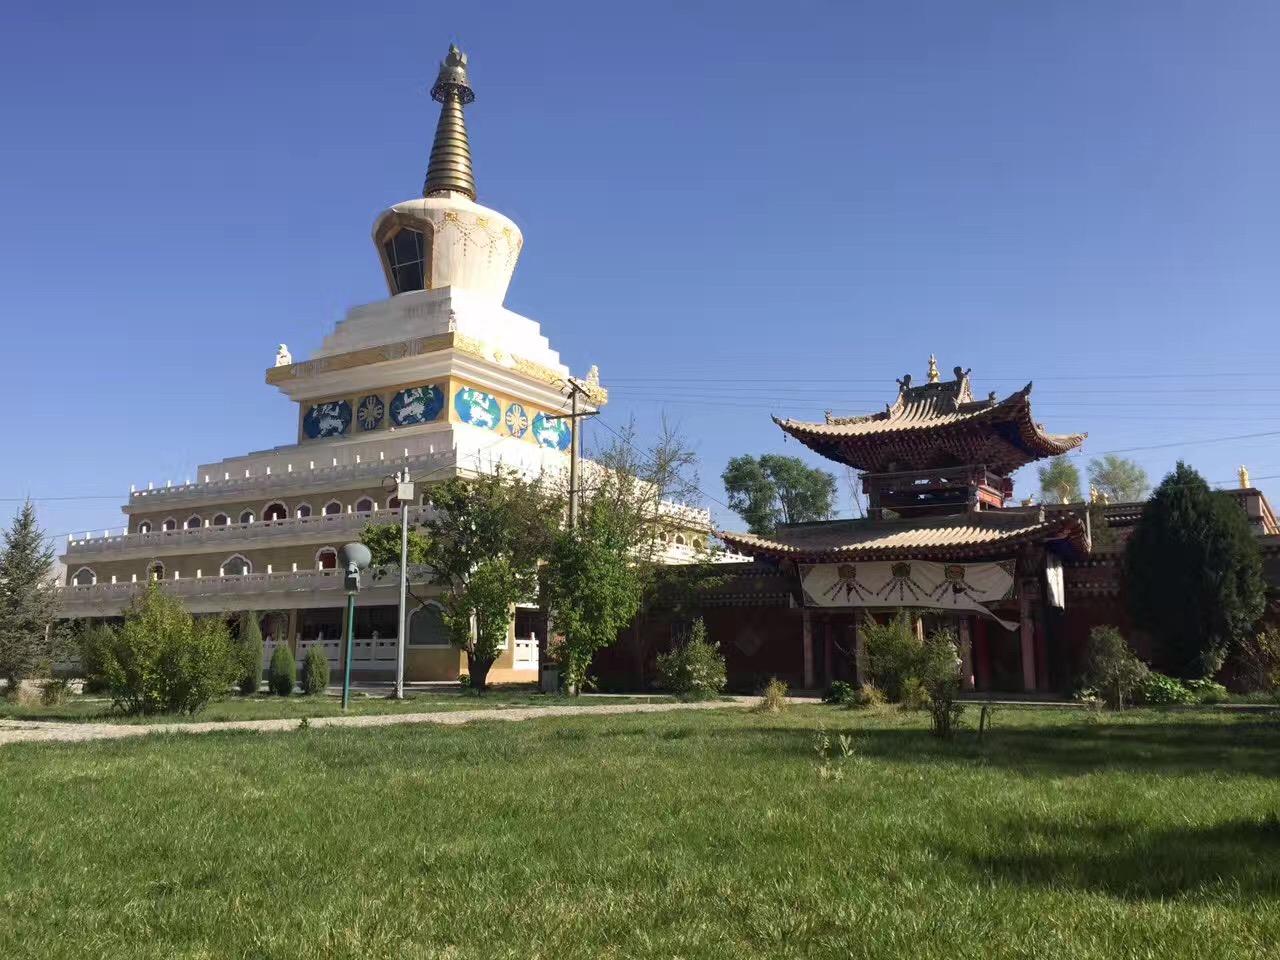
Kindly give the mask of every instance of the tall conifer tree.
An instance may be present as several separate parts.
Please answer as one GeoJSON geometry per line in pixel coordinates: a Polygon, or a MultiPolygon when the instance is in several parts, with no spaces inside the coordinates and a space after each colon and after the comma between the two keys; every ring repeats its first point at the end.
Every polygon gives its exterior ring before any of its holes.
{"type": "Polygon", "coordinates": [[[11,688],[56,658],[55,642],[59,633],[54,626],[57,603],[57,588],[54,579],[54,551],[38,525],[34,505],[28,499],[3,535],[4,545],[0,553],[0,677],[8,681],[11,688]]]}

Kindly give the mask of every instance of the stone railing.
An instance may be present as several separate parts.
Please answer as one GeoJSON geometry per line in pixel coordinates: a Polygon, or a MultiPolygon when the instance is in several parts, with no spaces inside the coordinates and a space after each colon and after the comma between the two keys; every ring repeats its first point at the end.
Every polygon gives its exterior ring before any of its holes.
{"type": "MultiPolygon", "coordinates": [[[[134,553],[150,555],[203,551],[209,549],[258,547],[289,539],[316,540],[337,540],[360,531],[373,520],[398,521],[400,511],[393,509],[360,512],[312,515],[307,517],[165,530],[155,530],[145,533],[106,535],[99,537],[69,538],[65,555],[68,563],[81,562],[106,554],[112,559],[123,559],[134,553]]],[[[424,515],[426,507],[410,507],[410,522],[415,523],[424,515]]]]}

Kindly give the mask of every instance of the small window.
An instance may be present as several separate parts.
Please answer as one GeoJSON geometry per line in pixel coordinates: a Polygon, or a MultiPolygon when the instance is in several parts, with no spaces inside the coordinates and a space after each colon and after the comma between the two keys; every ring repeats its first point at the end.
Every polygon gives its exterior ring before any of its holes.
{"type": "Polygon", "coordinates": [[[252,524],[255,520],[255,516],[252,510],[246,510],[240,515],[239,522],[242,524],[252,524]]]}
{"type": "Polygon", "coordinates": [[[202,525],[203,522],[201,517],[197,515],[193,515],[187,519],[185,525],[186,529],[199,529],[202,525]]]}
{"type": "Polygon", "coordinates": [[[324,515],[334,515],[342,513],[342,505],[337,500],[331,501],[324,506],[323,511],[324,515]]]}
{"type": "Polygon", "coordinates": [[[146,569],[146,579],[154,581],[162,580],[166,570],[162,562],[156,560],[151,562],[146,569]]]}
{"type": "Polygon", "coordinates": [[[312,510],[309,504],[304,503],[297,506],[295,514],[297,518],[306,518],[311,516],[312,510]]]}
{"type": "Polygon", "coordinates": [[[173,518],[167,518],[162,523],[162,530],[167,531],[172,531],[177,529],[177,521],[173,518]]]}
{"type": "Polygon", "coordinates": [[[74,575],[72,579],[73,584],[77,586],[88,586],[96,584],[96,575],[92,569],[87,567],[81,567],[74,575]]]}
{"type": "Polygon", "coordinates": [[[263,515],[263,521],[268,522],[283,520],[287,518],[287,508],[283,503],[275,502],[268,505],[265,509],[263,515]]]}
{"type": "Polygon", "coordinates": [[[416,230],[403,228],[383,243],[383,250],[387,265],[391,275],[395,294],[424,289],[424,251],[423,234],[416,230]]]}
{"type": "Polygon", "coordinates": [[[242,555],[236,554],[226,559],[221,565],[220,574],[223,576],[242,576],[251,573],[251,564],[242,555]]]}
{"type": "Polygon", "coordinates": [[[409,630],[409,646],[443,647],[451,645],[449,634],[443,620],[441,607],[434,603],[429,603],[415,610],[411,616],[409,630]]]}
{"type": "Polygon", "coordinates": [[[675,544],[681,546],[686,545],[686,540],[683,534],[676,534],[674,540],[675,544]]]}
{"type": "Polygon", "coordinates": [[[337,568],[338,562],[338,557],[337,552],[334,548],[326,547],[318,551],[316,555],[316,565],[318,570],[332,570],[337,568]]]}
{"type": "Polygon", "coordinates": [[[357,501],[355,508],[356,512],[370,512],[374,510],[375,506],[374,501],[368,497],[364,497],[357,501]]]}
{"type": "Polygon", "coordinates": [[[150,522],[145,520],[138,523],[137,532],[140,534],[147,534],[151,532],[152,526],[150,522]]]}
{"type": "Polygon", "coordinates": [[[212,520],[212,526],[224,526],[230,524],[230,517],[224,513],[218,513],[212,520]]]}

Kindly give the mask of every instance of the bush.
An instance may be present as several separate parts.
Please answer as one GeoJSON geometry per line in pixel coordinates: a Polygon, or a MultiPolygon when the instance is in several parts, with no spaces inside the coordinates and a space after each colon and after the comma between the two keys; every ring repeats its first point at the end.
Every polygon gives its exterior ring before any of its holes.
{"type": "Polygon", "coordinates": [[[1122,708],[1126,700],[1131,700],[1147,675],[1149,669],[1132,652],[1119,630],[1111,626],[1099,626],[1090,631],[1085,678],[1085,685],[1094,689],[1113,708],[1122,708]]]}
{"type": "Polygon", "coordinates": [[[104,622],[96,624],[82,624],[76,635],[76,643],[79,655],[80,671],[85,679],[83,693],[100,693],[109,691],[109,685],[105,674],[104,653],[114,642],[114,630],[104,622]]]}
{"type": "Polygon", "coordinates": [[[829,685],[822,698],[824,702],[839,705],[850,705],[854,703],[858,691],[854,685],[846,681],[835,680],[829,685]]]}
{"type": "Polygon", "coordinates": [[[884,694],[874,683],[865,683],[857,689],[848,705],[852,707],[865,707],[870,708],[882,706],[887,702],[884,694]]]}
{"type": "Polygon", "coordinates": [[[869,680],[882,690],[890,701],[902,701],[910,678],[914,675],[922,646],[915,630],[915,615],[908,610],[899,611],[887,624],[879,624],[868,613],[860,629],[869,680]]]}
{"type": "Polygon", "coordinates": [[[41,687],[40,701],[43,706],[50,707],[62,705],[66,700],[70,692],[70,681],[66,678],[61,677],[45,680],[41,687]]]}
{"type": "Polygon", "coordinates": [[[1269,626],[1256,633],[1248,634],[1240,640],[1233,659],[1238,677],[1248,692],[1270,692],[1280,686],[1280,628],[1269,626]]]}
{"type": "Polygon", "coordinates": [[[1163,705],[1188,704],[1197,702],[1197,696],[1179,680],[1154,671],[1145,676],[1138,690],[1138,698],[1145,704],[1158,706],[1163,705]]]}
{"type": "Polygon", "coordinates": [[[101,657],[103,676],[115,704],[131,714],[197,712],[215,695],[225,692],[237,674],[231,638],[224,622],[216,618],[194,619],[176,599],[166,594],[160,585],[152,582],[127,611],[121,628],[98,634],[104,644],[97,652],[101,657]]]}
{"type": "Polygon", "coordinates": [[[905,711],[919,711],[929,709],[930,701],[928,692],[919,678],[914,676],[908,676],[903,683],[901,695],[897,702],[900,708],[905,711]]]}
{"type": "Polygon", "coordinates": [[[236,656],[238,675],[237,686],[241,694],[248,696],[258,693],[260,687],[264,646],[257,616],[249,611],[240,616],[236,656]]]}
{"type": "Polygon", "coordinates": [[[960,720],[964,705],[956,701],[962,687],[961,662],[956,634],[950,629],[939,629],[927,636],[921,648],[918,669],[920,687],[927,696],[933,736],[948,739],[960,720]]]}
{"type": "Polygon", "coordinates": [[[1228,698],[1228,692],[1225,686],[1209,678],[1186,681],[1185,686],[1191,693],[1198,704],[1218,704],[1226,702],[1228,698]]]}
{"type": "Polygon", "coordinates": [[[778,713],[786,709],[788,688],[784,682],[776,678],[771,678],[766,684],[762,692],[762,698],[756,709],[761,712],[778,713]]]}
{"type": "Polygon", "coordinates": [[[295,658],[287,645],[282,644],[274,649],[271,657],[268,670],[268,688],[274,694],[281,696],[290,696],[294,691],[297,673],[295,658]]]}
{"type": "Polygon", "coordinates": [[[725,663],[717,645],[709,642],[703,620],[699,617],[693,624],[686,642],[669,653],[657,656],[657,672],[660,685],[680,697],[707,698],[717,696],[724,688],[726,681],[725,663]]]}
{"type": "Polygon", "coordinates": [[[309,648],[303,662],[302,673],[302,689],[305,695],[324,694],[329,682],[329,663],[324,653],[319,646],[313,646],[309,648]]]}

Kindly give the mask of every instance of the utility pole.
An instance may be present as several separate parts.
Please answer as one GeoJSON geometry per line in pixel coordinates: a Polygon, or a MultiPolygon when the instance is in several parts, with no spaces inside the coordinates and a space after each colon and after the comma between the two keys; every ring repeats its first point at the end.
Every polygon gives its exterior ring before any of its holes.
{"type": "Polygon", "coordinates": [[[566,381],[570,394],[571,409],[569,414],[547,415],[545,419],[555,421],[567,419],[570,423],[571,434],[569,474],[569,497],[568,522],[570,530],[576,529],[578,509],[578,480],[579,437],[578,424],[579,419],[597,415],[598,411],[579,411],[578,402],[579,395],[588,396],[586,388],[575,378],[569,377],[566,381]]]}

